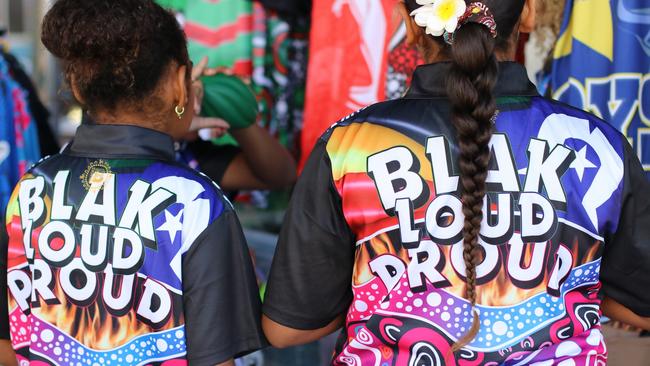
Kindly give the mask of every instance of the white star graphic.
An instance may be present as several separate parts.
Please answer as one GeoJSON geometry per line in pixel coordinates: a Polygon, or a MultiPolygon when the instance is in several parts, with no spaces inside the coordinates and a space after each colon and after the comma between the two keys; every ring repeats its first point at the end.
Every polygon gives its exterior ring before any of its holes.
{"type": "Polygon", "coordinates": [[[182,231],[183,227],[180,218],[184,210],[180,210],[175,216],[171,214],[167,209],[165,212],[165,221],[162,225],[157,228],[157,231],[167,231],[170,237],[171,242],[173,243],[175,239],[178,232],[182,231]]]}
{"type": "Polygon", "coordinates": [[[575,169],[577,174],[580,181],[582,181],[584,174],[585,168],[596,168],[596,166],[586,157],[587,147],[588,146],[584,146],[583,148],[576,152],[576,158],[569,167],[575,169]]]}

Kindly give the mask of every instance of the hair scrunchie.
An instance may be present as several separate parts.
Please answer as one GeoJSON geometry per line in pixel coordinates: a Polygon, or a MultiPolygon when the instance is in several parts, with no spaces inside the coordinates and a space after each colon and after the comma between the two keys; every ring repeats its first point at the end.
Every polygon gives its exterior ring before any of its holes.
{"type": "MultiPolygon", "coordinates": [[[[492,13],[486,5],[480,2],[475,2],[468,5],[464,14],[459,18],[457,30],[464,25],[468,23],[475,23],[480,24],[488,28],[493,38],[497,38],[497,25],[494,17],[492,13]]],[[[454,33],[444,32],[444,38],[445,42],[451,45],[454,41],[454,33]]]]}

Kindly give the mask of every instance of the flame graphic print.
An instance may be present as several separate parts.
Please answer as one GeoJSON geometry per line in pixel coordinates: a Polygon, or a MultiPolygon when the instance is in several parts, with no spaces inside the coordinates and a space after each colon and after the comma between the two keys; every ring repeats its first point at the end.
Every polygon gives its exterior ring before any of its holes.
{"type": "Polygon", "coordinates": [[[154,365],[177,366],[186,365],[186,338],[180,258],[189,248],[198,235],[218,216],[222,208],[212,203],[209,183],[199,183],[151,162],[132,161],[129,170],[139,170],[139,174],[120,174],[124,167],[113,161],[107,162],[117,166],[95,183],[101,189],[91,189],[84,186],[85,181],[73,179],[82,175],[77,171],[60,170],[54,175],[38,171],[24,176],[11,197],[5,223],[9,237],[8,256],[9,319],[13,346],[20,362],[41,365],[69,365],[77,363],[95,365],[154,365]],[[185,225],[180,221],[186,206],[193,212],[184,215],[192,220],[185,225]]]}
{"type": "MultiPolygon", "coordinates": [[[[390,109],[380,105],[358,113],[333,126],[327,135],[327,150],[333,181],[340,198],[345,220],[357,239],[352,281],[353,299],[346,316],[346,326],[333,358],[333,365],[399,365],[552,365],[567,359],[580,366],[605,365],[607,353],[600,331],[599,273],[604,245],[603,230],[615,219],[605,213],[617,204],[623,147],[612,130],[584,113],[569,112],[561,106],[551,106],[538,97],[500,103],[521,103],[516,107],[502,105],[491,145],[494,155],[488,180],[494,187],[487,194],[480,240],[481,253],[477,266],[477,311],[482,319],[477,336],[462,350],[452,355],[450,347],[472,327],[471,305],[464,297],[466,289],[462,239],[462,214],[453,151],[454,138],[387,118],[377,111],[390,109]],[[605,173],[600,166],[615,167],[606,186],[597,183],[605,173]],[[567,124],[581,131],[580,142],[572,139],[567,124]],[[599,191],[597,202],[582,198],[599,191]],[[517,122],[524,119],[535,121],[525,128],[517,122]]],[[[387,103],[423,103],[409,100],[387,103]]]]}

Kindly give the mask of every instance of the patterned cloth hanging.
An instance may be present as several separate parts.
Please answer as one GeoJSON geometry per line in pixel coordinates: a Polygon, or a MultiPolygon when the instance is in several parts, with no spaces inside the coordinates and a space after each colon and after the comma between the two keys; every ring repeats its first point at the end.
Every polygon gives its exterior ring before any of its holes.
{"type": "Polygon", "coordinates": [[[578,1],[569,0],[566,4],[560,35],[554,50],[552,71],[550,79],[553,98],[591,112],[602,118],[620,130],[627,138],[636,151],[648,178],[650,178],[650,106],[650,3],[646,0],[613,0],[609,1],[591,0],[578,1]]]}
{"type": "Polygon", "coordinates": [[[313,7],[312,30],[310,37],[310,55],[304,125],[301,137],[301,166],[304,164],[312,148],[319,137],[332,123],[359,109],[387,98],[398,97],[403,94],[408,76],[417,63],[418,55],[403,44],[405,32],[394,12],[399,0],[314,0],[313,7]]]}
{"type": "Polygon", "coordinates": [[[260,110],[260,118],[259,123],[263,126],[285,146],[292,151],[298,151],[298,134],[302,128],[305,88],[307,70],[309,22],[307,18],[298,16],[289,19],[279,16],[276,12],[263,7],[257,0],[253,5],[253,16],[254,20],[253,35],[253,70],[252,87],[258,95],[260,110]]]}
{"type": "Polygon", "coordinates": [[[20,178],[34,163],[40,159],[40,152],[36,125],[29,111],[26,94],[9,74],[9,66],[0,54],[0,189],[0,212],[4,212],[13,188],[20,178]]]}
{"type": "MultiPolygon", "coordinates": [[[[274,10],[267,8],[259,1],[237,0],[203,1],[171,0],[156,0],[160,5],[177,12],[182,23],[188,39],[188,48],[192,62],[197,63],[206,55],[209,60],[208,67],[225,67],[241,78],[250,83],[257,96],[260,112],[258,123],[264,127],[284,145],[290,149],[297,148],[297,136],[302,127],[307,60],[309,23],[307,16],[299,14],[285,14],[281,16],[274,10]]],[[[235,143],[232,138],[225,142],[235,143]]]]}

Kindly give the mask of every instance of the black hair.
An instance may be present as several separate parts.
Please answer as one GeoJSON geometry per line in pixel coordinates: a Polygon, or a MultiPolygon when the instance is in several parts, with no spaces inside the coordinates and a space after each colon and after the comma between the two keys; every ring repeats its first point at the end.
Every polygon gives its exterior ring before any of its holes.
{"type": "Polygon", "coordinates": [[[83,105],[91,111],[98,109],[112,111],[119,104],[126,103],[136,107],[143,107],[152,102],[152,94],[171,63],[190,65],[185,36],[174,16],[151,0],[58,0],[48,12],[43,20],[41,39],[46,48],[63,61],[67,82],[75,87],[83,105]]]}
{"type": "MultiPolygon", "coordinates": [[[[466,267],[466,291],[465,296],[474,307],[477,301],[476,280],[476,266],[481,263],[482,252],[478,244],[479,234],[483,216],[482,209],[486,191],[486,180],[490,155],[489,144],[493,131],[493,121],[497,111],[494,89],[498,75],[498,65],[495,50],[507,51],[511,44],[513,31],[519,20],[526,0],[485,0],[481,2],[489,8],[495,19],[498,34],[495,39],[486,26],[476,23],[468,23],[461,26],[455,31],[453,45],[448,45],[441,36],[434,38],[451,61],[451,69],[446,82],[447,93],[452,109],[452,122],[456,130],[459,149],[458,165],[460,169],[463,211],[465,217],[463,231],[463,256],[466,267]]],[[[474,312],[472,326],[465,336],[458,340],[451,349],[455,352],[471,342],[478,332],[480,325],[478,313],[474,312]]],[[[412,11],[420,7],[415,0],[405,0],[407,10],[412,11]]],[[[467,4],[474,2],[470,0],[467,4]]]]}

